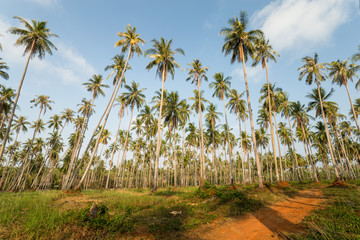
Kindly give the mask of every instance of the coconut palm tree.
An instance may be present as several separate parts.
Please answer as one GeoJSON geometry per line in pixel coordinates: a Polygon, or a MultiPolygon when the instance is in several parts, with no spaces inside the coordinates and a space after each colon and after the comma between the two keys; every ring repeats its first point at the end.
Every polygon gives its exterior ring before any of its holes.
{"type": "Polygon", "coordinates": [[[248,106],[252,136],[253,146],[254,153],[257,166],[257,170],[258,178],[259,188],[263,188],[263,180],[262,178],[260,162],[257,150],[256,140],[253,117],[250,99],[250,95],[249,90],[246,70],[245,63],[249,57],[253,56],[255,49],[254,44],[257,39],[263,34],[260,30],[254,30],[246,31],[247,26],[248,22],[246,12],[241,11],[239,19],[237,16],[228,20],[230,26],[222,29],[220,33],[224,36],[224,40],[225,42],[221,50],[225,53],[225,56],[231,54],[231,63],[234,63],[237,59],[237,62],[242,62],[244,75],[248,106]]]}
{"type": "Polygon", "coordinates": [[[319,54],[315,53],[313,58],[309,56],[304,57],[302,60],[305,64],[297,70],[300,71],[299,80],[301,80],[305,77],[306,77],[306,81],[305,79],[306,84],[310,85],[315,81],[317,85],[317,89],[320,102],[320,105],[322,116],[324,123],[327,137],[327,141],[331,157],[332,162],[335,168],[335,174],[337,179],[341,178],[340,177],[338,168],[335,160],[333,148],[331,141],[330,135],[326,118],[324,111],[323,104],[321,97],[320,88],[320,82],[325,80],[325,76],[324,72],[325,68],[326,68],[324,64],[318,62],[318,55],[319,54]]]}
{"type": "Polygon", "coordinates": [[[192,67],[188,70],[189,77],[185,80],[192,80],[192,84],[193,83],[197,85],[197,95],[198,99],[196,101],[198,105],[196,108],[198,112],[199,121],[200,133],[200,182],[200,186],[202,189],[205,185],[205,170],[204,149],[204,138],[203,134],[202,115],[203,108],[201,106],[201,93],[200,88],[202,80],[208,81],[207,80],[206,72],[207,72],[209,68],[205,66],[202,66],[200,60],[196,59],[190,64],[188,64],[192,67]]]}
{"type": "Polygon", "coordinates": [[[16,142],[18,137],[19,132],[22,131],[24,133],[28,131],[27,125],[31,124],[29,123],[31,122],[27,121],[27,117],[23,116],[18,116],[14,121],[14,125],[13,123],[12,129],[16,131],[16,136],[14,142],[16,142]]]}
{"type": "MultiPolygon", "coordinates": [[[[264,36],[259,37],[255,42],[255,53],[254,57],[253,66],[257,66],[260,62],[262,66],[262,68],[266,70],[267,84],[267,92],[270,92],[270,87],[268,70],[267,63],[270,60],[276,62],[276,60],[275,56],[279,56],[279,54],[273,50],[272,46],[269,44],[269,40],[266,40],[264,36]]],[[[270,129],[272,146],[273,150],[273,156],[275,160],[276,172],[276,180],[279,181],[279,175],[277,169],[277,161],[275,143],[275,139],[273,126],[272,114],[273,110],[272,106],[272,102],[270,99],[270,94],[268,94],[268,108],[270,129]]]]}
{"type": "MultiPolygon", "coordinates": [[[[125,67],[125,61],[124,56],[122,53],[121,55],[117,54],[112,58],[113,62],[112,64],[106,66],[104,70],[106,71],[111,70],[112,70],[108,77],[109,79],[113,74],[114,76],[113,81],[113,85],[116,85],[118,80],[119,80],[123,70],[125,67]]],[[[126,71],[131,69],[131,66],[128,64],[127,63],[125,72],[126,71]]],[[[122,83],[126,83],[125,78],[124,76],[122,83]]]]}
{"type": "MultiPolygon", "coordinates": [[[[355,122],[357,126],[358,131],[360,131],[360,129],[357,117],[355,117],[355,112],[353,104],[348,87],[348,80],[354,81],[353,80],[353,78],[358,78],[358,76],[356,72],[360,70],[360,65],[355,65],[357,64],[351,63],[349,64],[347,60],[343,61],[337,60],[339,61],[334,61],[329,64],[328,63],[329,77],[332,78],[332,82],[337,84],[340,86],[344,85],[346,89],[350,103],[355,122]]],[[[359,89],[360,87],[360,79],[356,85],[357,89],[359,89]]]]}
{"type": "Polygon", "coordinates": [[[216,142],[215,140],[216,136],[215,132],[216,126],[216,122],[217,120],[220,121],[219,115],[222,115],[222,113],[216,111],[216,107],[213,103],[209,103],[211,104],[206,108],[207,112],[205,115],[205,119],[209,126],[210,134],[209,140],[210,139],[209,143],[211,143],[213,144],[212,153],[213,156],[212,156],[214,172],[214,183],[217,184],[218,184],[218,174],[216,158],[216,142]]]}
{"type": "Polygon", "coordinates": [[[15,15],[14,19],[15,18],[25,25],[25,29],[13,27],[8,30],[11,34],[20,35],[15,44],[15,45],[20,46],[25,46],[24,54],[29,53],[25,67],[16,95],[13,107],[12,108],[7,130],[4,137],[3,143],[0,150],[0,160],[2,157],[5,149],[8,136],[11,128],[12,122],[19,97],[28,66],[31,58],[33,58],[37,55],[39,59],[45,58],[45,53],[52,55],[52,49],[57,50],[55,46],[49,39],[51,37],[57,37],[57,34],[51,33],[47,26],[47,21],[37,21],[33,19],[31,20],[31,24],[23,18],[15,15]]]}
{"type": "Polygon", "coordinates": [[[170,73],[173,79],[174,78],[175,68],[181,68],[179,64],[175,60],[174,55],[178,53],[184,55],[185,55],[184,51],[180,47],[172,51],[172,40],[166,40],[162,37],[160,40],[152,39],[153,47],[149,49],[145,52],[145,56],[149,56],[150,59],[153,59],[146,67],[147,70],[151,70],[155,66],[157,66],[156,72],[156,76],[160,77],[162,82],[160,104],[158,122],[157,144],[156,147],[155,169],[154,174],[154,185],[153,190],[156,191],[158,187],[158,175],[159,161],[161,141],[161,137],[160,135],[161,131],[161,127],[162,111],[164,99],[164,83],[166,82],[168,73],[170,73]]]}
{"type": "Polygon", "coordinates": [[[3,70],[7,70],[9,69],[5,62],[1,61],[4,59],[0,58],[0,76],[6,80],[10,77],[9,76],[8,73],[3,70]]]}
{"type": "MultiPolygon", "coordinates": [[[[225,123],[227,127],[228,128],[229,128],[227,118],[226,106],[225,101],[225,97],[227,98],[229,94],[231,85],[231,78],[230,76],[226,77],[225,78],[223,73],[215,73],[214,77],[215,81],[209,84],[210,88],[214,88],[213,98],[215,96],[223,101],[225,118],[225,123]]],[[[234,185],[234,175],[233,168],[232,155],[232,151],[231,149],[227,152],[229,152],[230,170],[230,185],[234,185]]],[[[230,149],[230,147],[229,136],[227,136],[225,144],[227,143],[230,149]]],[[[230,132],[226,131],[227,135],[230,132]]]]}
{"type": "MultiPolygon", "coordinates": [[[[121,39],[115,43],[115,47],[121,47],[121,53],[128,51],[128,54],[123,68],[120,77],[116,82],[113,92],[102,116],[97,126],[99,126],[104,116],[105,116],[104,120],[94,147],[95,149],[92,154],[89,162],[83,175],[75,189],[79,189],[85,179],[85,178],[89,171],[91,165],[95,156],[96,151],[100,142],[100,137],[105,127],[112,108],[114,102],[118,91],[125,73],[128,68],[127,65],[130,58],[132,58],[135,53],[139,56],[143,53],[139,45],[146,43],[141,37],[140,39],[140,34],[136,34],[136,28],[130,25],[126,26],[126,32],[120,32],[117,34],[121,39]]],[[[91,137],[87,149],[89,146],[92,141],[91,137]]]]}

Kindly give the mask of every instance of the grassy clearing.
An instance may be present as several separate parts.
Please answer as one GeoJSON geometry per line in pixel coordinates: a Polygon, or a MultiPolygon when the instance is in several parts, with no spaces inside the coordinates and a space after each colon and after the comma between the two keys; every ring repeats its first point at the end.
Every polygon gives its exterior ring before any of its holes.
{"type": "Polygon", "coordinates": [[[331,239],[335,240],[346,239],[360,239],[360,181],[352,181],[348,187],[327,187],[323,189],[324,196],[328,199],[321,208],[313,211],[311,215],[305,218],[304,222],[307,227],[306,233],[299,235],[290,235],[289,239],[331,239]]]}
{"type": "Polygon", "coordinates": [[[237,187],[222,186],[216,187],[207,184],[206,189],[201,191],[197,188],[175,188],[160,189],[155,193],[142,189],[109,191],[93,190],[67,194],[57,191],[12,193],[0,193],[0,238],[25,239],[93,239],[97,238],[110,239],[125,237],[142,237],[160,239],[188,239],[187,231],[200,225],[214,221],[215,219],[238,216],[245,213],[254,211],[266,205],[292,195],[300,188],[312,186],[308,184],[304,184],[297,186],[295,183],[292,187],[275,188],[269,185],[267,189],[259,190],[255,186],[237,187]],[[90,218],[89,213],[90,206],[94,202],[99,206],[99,215],[95,218],[90,218]],[[169,213],[174,211],[180,214],[174,215],[169,213]]]}

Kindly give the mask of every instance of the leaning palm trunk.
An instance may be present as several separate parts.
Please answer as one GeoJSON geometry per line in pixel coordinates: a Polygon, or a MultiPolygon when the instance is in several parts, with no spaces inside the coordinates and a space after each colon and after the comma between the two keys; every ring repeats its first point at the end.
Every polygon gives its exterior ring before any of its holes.
{"type": "Polygon", "coordinates": [[[116,143],[117,143],[120,131],[120,128],[122,116],[122,107],[124,106],[121,106],[120,112],[120,116],[117,132],[114,143],[114,148],[113,148],[110,161],[108,174],[106,184],[105,189],[108,189],[108,187],[110,176],[111,171],[113,163],[113,159],[115,154],[116,147],[116,143]]]}
{"type": "Polygon", "coordinates": [[[348,94],[348,97],[350,102],[353,115],[355,122],[357,126],[358,131],[360,131],[360,129],[356,113],[355,112],[352,100],[350,94],[347,84],[346,82],[345,86],[348,94]]]}
{"type": "Polygon", "coordinates": [[[325,114],[324,112],[322,99],[320,91],[320,85],[317,79],[316,78],[317,88],[317,89],[319,97],[321,108],[322,117],[324,122],[326,132],[327,142],[329,149],[331,157],[332,162],[334,166],[335,171],[336,179],[340,179],[340,177],[337,163],[336,162],[333,151],[333,147],[332,147],[330,135],[325,114]]]}
{"type": "Polygon", "coordinates": [[[153,191],[156,191],[158,187],[158,183],[159,159],[160,154],[161,138],[161,128],[162,112],[163,100],[163,96],[165,77],[165,68],[162,72],[162,79],[161,96],[159,112],[157,133],[157,137],[156,154],[155,160],[154,179],[154,184],[153,191]]]}
{"type": "Polygon", "coordinates": [[[20,93],[24,80],[26,74],[30,59],[33,53],[35,44],[35,41],[33,41],[31,47],[27,61],[25,67],[20,83],[18,88],[11,112],[11,114],[8,123],[7,128],[0,151],[0,159],[2,159],[5,149],[8,138],[10,131],[12,122],[15,112],[15,111],[20,94],[20,93]]]}
{"type": "Polygon", "coordinates": [[[127,67],[128,61],[130,57],[131,50],[129,50],[127,58],[125,63],[124,68],[121,74],[120,78],[117,83],[115,87],[116,89],[113,96],[110,99],[109,110],[108,108],[107,113],[105,117],[104,122],[98,135],[97,141],[96,141],[93,153],[91,157],[83,175],[75,189],[80,189],[81,186],[87,174],[94,159],[95,154],[97,149],[100,142],[101,136],[104,129],[106,125],[107,121],[107,120],[112,109],[112,106],[113,104],[118,91],[125,72],[127,67]]]}
{"type": "Polygon", "coordinates": [[[256,141],[254,125],[253,117],[250,99],[248,83],[247,79],[247,75],[246,71],[244,53],[242,43],[240,46],[240,52],[243,66],[245,83],[247,98],[250,121],[252,136],[253,147],[256,163],[257,167],[257,171],[259,188],[263,188],[263,181],[261,172],[261,167],[258,154],[256,141]]]}
{"type": "Polygon", "coordinates": [[[279,174],[278,170],[277,159],[275,143],[275,139],[273,126],[272,115],[272,108],[270,94],[270,87],[268,71],[267,63],[266,59],[264,62],[266,71],[267,83],[268,98],[269,116],[269,122],[271,135],[271,139],[273,152],[273,156],[275,164],[275,169],[276,181],[279,182],[279,174]]]}

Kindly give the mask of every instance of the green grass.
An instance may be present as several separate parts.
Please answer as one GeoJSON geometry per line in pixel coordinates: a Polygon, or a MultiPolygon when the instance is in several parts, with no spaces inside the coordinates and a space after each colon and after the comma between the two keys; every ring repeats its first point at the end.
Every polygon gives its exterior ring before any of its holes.
{"type": "Polygon", "coordinates": [[[262,190],[258,190],[255,185],[251,186],[231,188],[227,186],[216,186],[209,185],[203,190],[194,187],[184,188],[165,188],[153,193],[145,189],[140,190],[136,189],[116,191],[90,190],[79,193],[67,194],[57,191],[10,193],[0,193],[0,238],[43,239],[89,239],[93,238],[112,239],[122,236],[150,235],[158,239],[187,239],[186,233],[190,230],[219,218],[234,217],[256,210],[273,202],[281,200],[295,193],[300,188],[312,187],[309,183],[298,186],[293,186],[277,189],[271,188],[262,190]],[[101,210],[96,218],[91,219],[88,213],[92,202],[96,202],[101,210]],[[181,214],[174,216],[169,213],[173,211],[181,211],[181,214]]]}
{"type": "Polygon", "coordinates": [[[332,239],[337,240],[344,239],[360,239],[360,194],[359,185],[360,181],[354,181],[346,188],[340,188],[328,187],[323,189],[323,193],[327,200],[320,209],[314,210],[311,215],[305,218],[304,222],[307,227],[306,233],[299,235],[290,235],[290,239],[332,239]]]}

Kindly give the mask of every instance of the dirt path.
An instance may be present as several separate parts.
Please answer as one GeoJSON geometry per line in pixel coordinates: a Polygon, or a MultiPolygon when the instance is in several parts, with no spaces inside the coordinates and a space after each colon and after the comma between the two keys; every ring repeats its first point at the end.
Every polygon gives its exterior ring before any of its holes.
{"type": "Polygon", "coordinates": [[[271,239],[278,239],[278,232],[297,232],[302,231],[303,227],[300,224],[305,216],[313,209],[317,207],[319,203],[323,201],[321,191],[317,189],[313,189],[311,190],[305,190],[301,191],[292,198],[289,198],[285,201],[276,203],[268,207],[261,209],[254,213],[247,215],[240,219],[233,219],[225,223],[218,223],[213,225],[203,234],[201,234],[202,239],[207,240],[236,240],[244,239],[249,240],[255,240],[260,239],[264,240],[271,239]]]}

